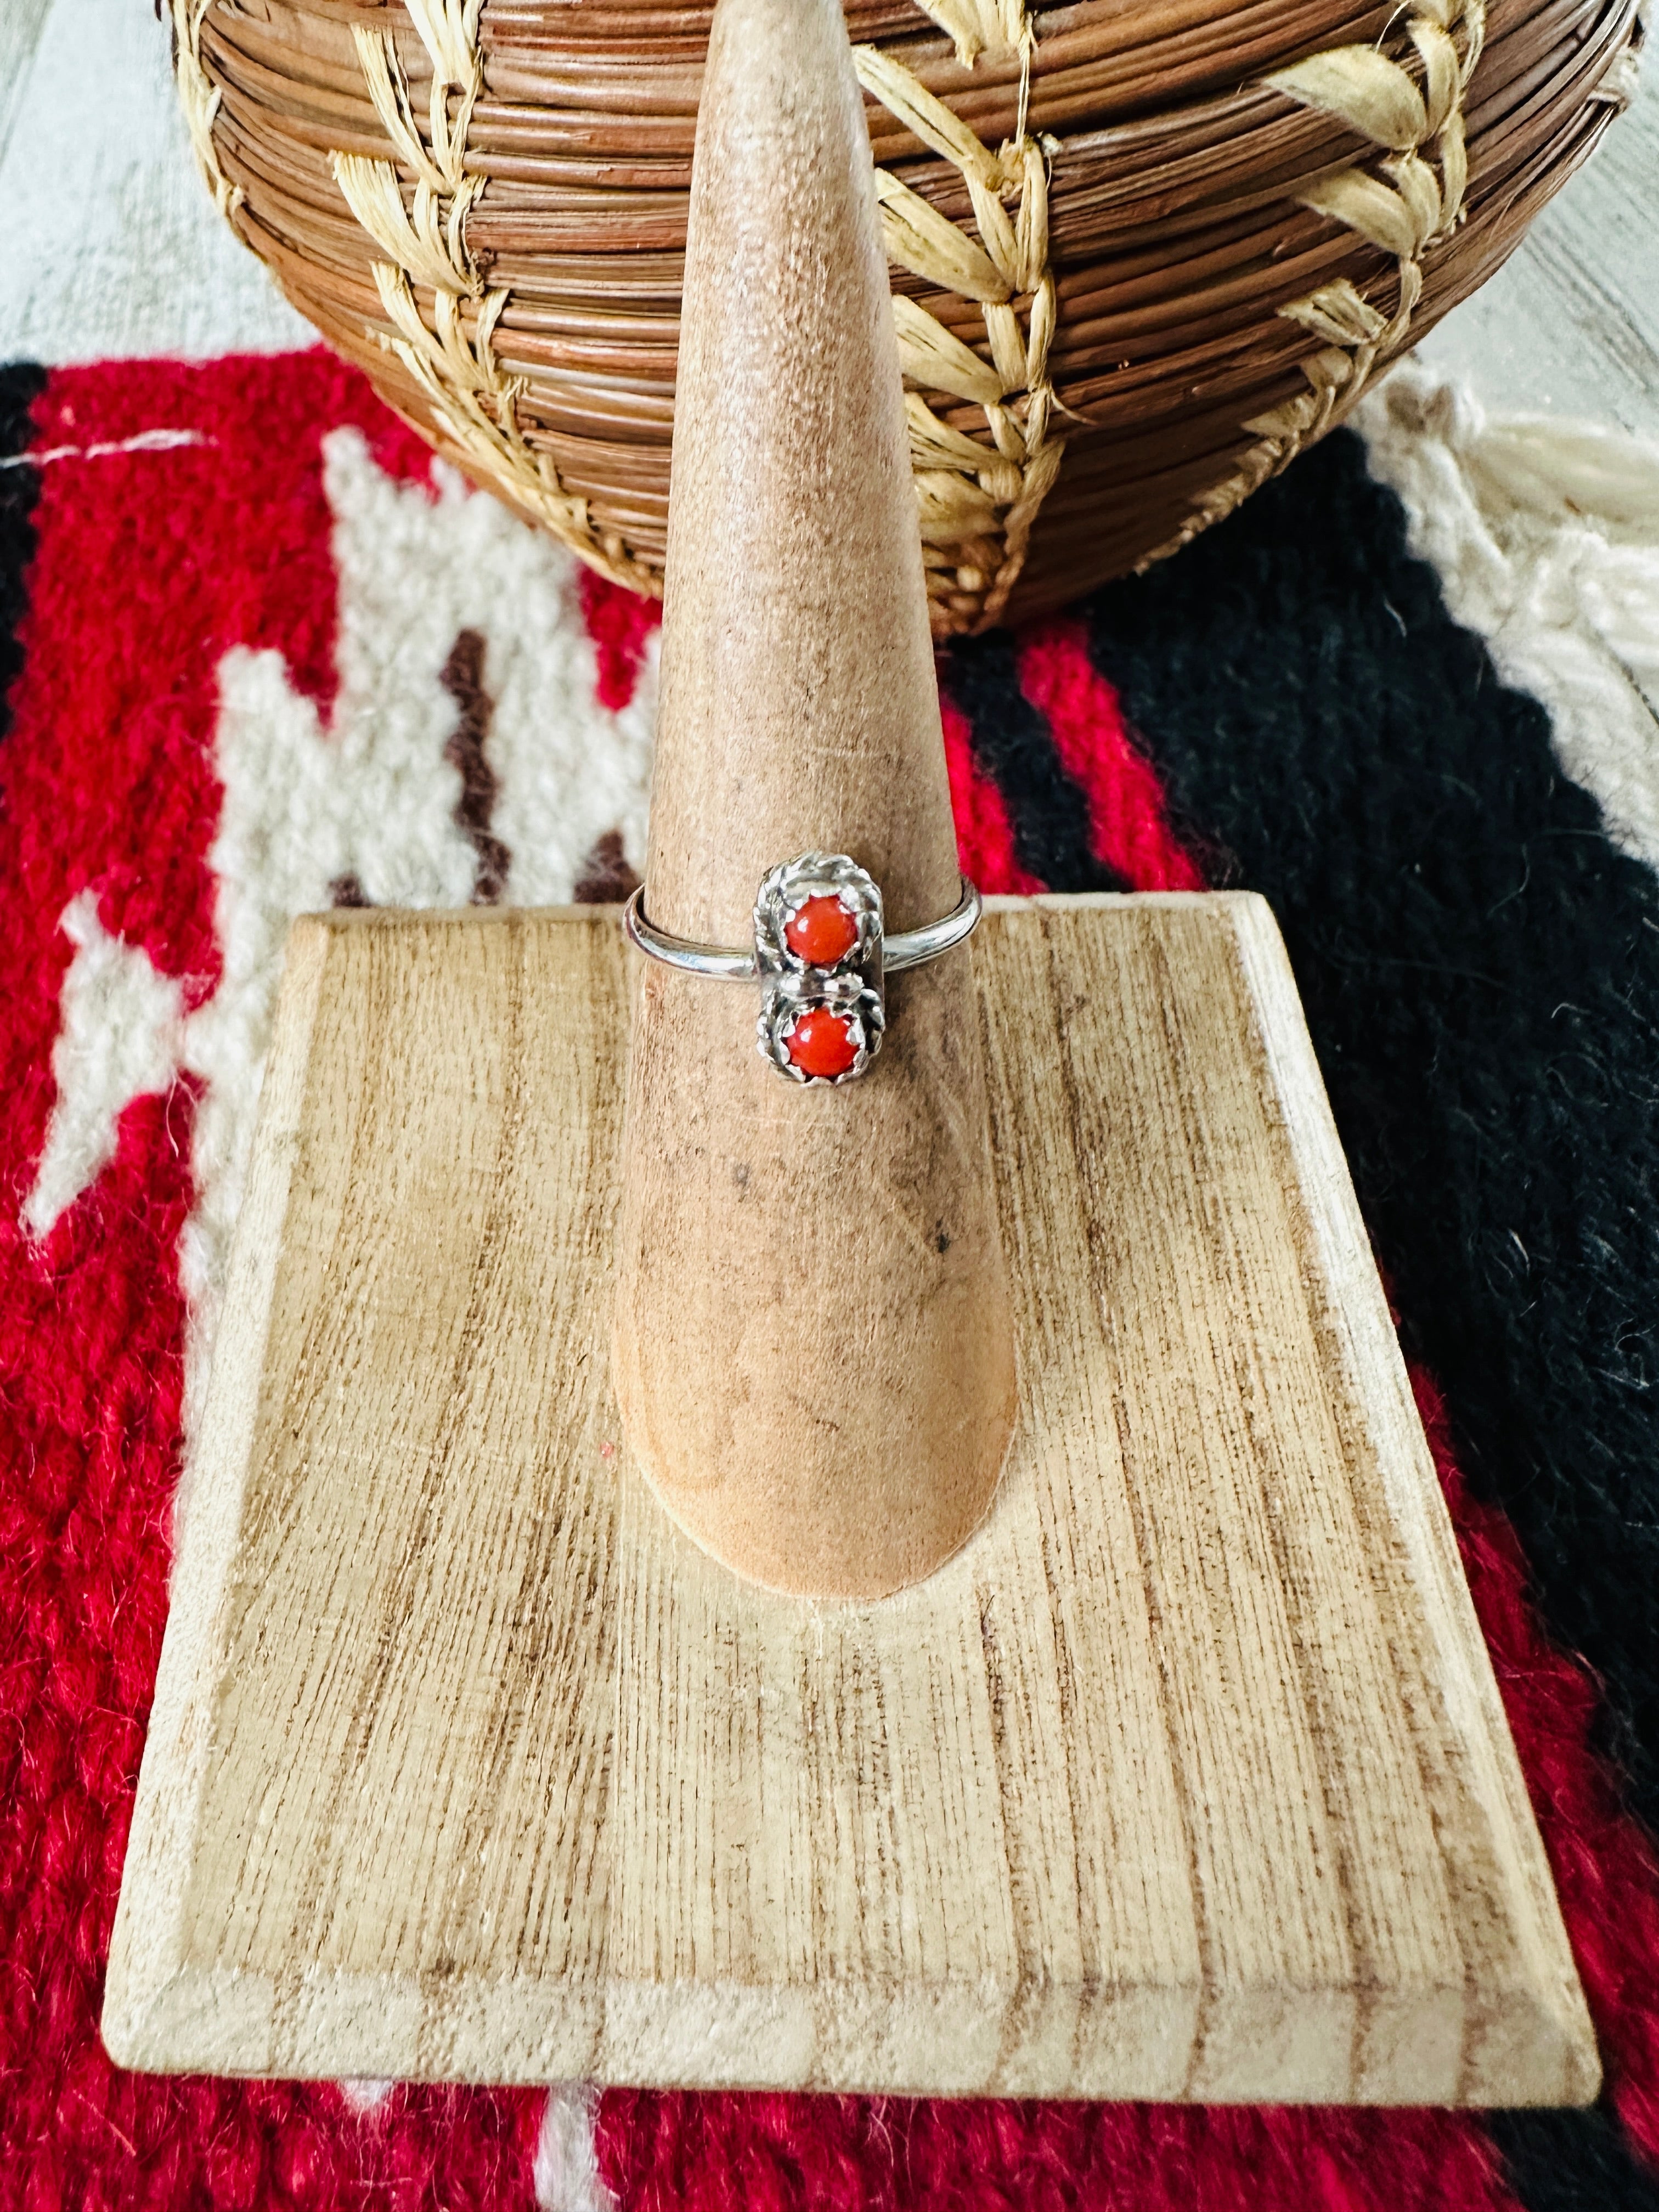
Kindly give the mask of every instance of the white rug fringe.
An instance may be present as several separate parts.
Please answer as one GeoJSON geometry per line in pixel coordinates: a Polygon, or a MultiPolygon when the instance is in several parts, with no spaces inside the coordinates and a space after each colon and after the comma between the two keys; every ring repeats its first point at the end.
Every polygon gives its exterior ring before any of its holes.
{"type": "Polygon", "coordinates": [[[1488,416],[1471,393],[1408,361],[1356,410],[1355,424],[1366,440],[1371,473],[1397,493],[1407,511],[1412,550],[1437,568],[1452,617],[1484,637],[1503,681],[1536,697],[1550,712],[1562,768],[1600,800],[1611,836],[1659,868],[1659,446],[1594,423],[1534,416],[1488,416]]]}

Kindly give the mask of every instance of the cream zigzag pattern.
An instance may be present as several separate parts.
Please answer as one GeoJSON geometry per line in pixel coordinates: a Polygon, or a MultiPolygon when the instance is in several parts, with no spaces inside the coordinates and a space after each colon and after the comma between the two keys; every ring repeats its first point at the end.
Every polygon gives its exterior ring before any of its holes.
{"type": "Polygon", "coordinates": [[[964,64],[991,46],[1018,51],[1024,65],[1015,135],[994,152],[893,57],[867,46],[854,50],[860,82],[910,133],[957,168],[969,191],[978,239],[970,236],[895,176],[877,168],[878,202],[889,258],[936,287],[980,305],[993,358],[988,364],[916,301],[897,294],[892,301],[907,382],[906,401],[933,629],[942,635],[984,628],[998,621],[1025,560],[1032,524],[1060,470],[1065,441],[1052,433],[1056,403],[1048,363],[1057,319],[1057,291],[1049,262],[1048,165],[1059,142],[1033,137],[1026,129],[1030,59],[1036,40],[1024,7],[990,0],[921,0],[928,13],[951,33],[964,64]],[[977,405],[990,432],[990,448],[939,418],[921,395],[925,389],[977,405]]]}
{"type": "Polygon", "coordinates": [[[468,129],[483,79],[477,27],[483,0],[404,0],[408,13],[432,63],[433,74],[423,139],[393,40],[387,33],[356,24],[352,35],[371,100],[402,164],[415,177],[412,206],[406,207],[397,164],[355,154],[333,156],[334,175],[354,215],[386,257],[373,264],[375,282],[392,331],[370,333],[393,351],[423,392],[434,419],[478,474],[592,565],[636,590],[660,593],[660,580],[629,553],[618,532],[595,533],[584,500],[565,490],[550,454],[532,449],[524,436],[515,406],[526,380],[503,373],[492,342],[509,289],[485,289],[465,245],[465,219],[484,185],[465,167],[468,129]],[[433,295],[429,324],[416,299],[416,284],[433,295]]]}
{"type": "Polygon", "coordinates": [[[1137,565],[1143,569],[1168,556],[1232,510],[1352,407],[1377,369],[1402,350],[1422,289],[1424,256],[1449,236],[1461,221],[1468,175],[1462,106],[1485,35],[1485,0],[1413,0],[1395,58],[1376,46],[1352,46],[1315,55],[1262,81],[1300,105],[1333,115],[1380,150],[1381,158],[1327,175],[1297,196],[1300,204],[1328,216],[1395,258],[1398,281],[1394,313],[1385,317],[1344,277],[1277,311],[1325,342],[1299,366],[1310,390],[1243,425],[1256,440],[1229,477],[1209,492],[1172,537],[1137,565]],[[1402,63],[1409,53],[1420,65],[1421,82],[1402,63]]]}

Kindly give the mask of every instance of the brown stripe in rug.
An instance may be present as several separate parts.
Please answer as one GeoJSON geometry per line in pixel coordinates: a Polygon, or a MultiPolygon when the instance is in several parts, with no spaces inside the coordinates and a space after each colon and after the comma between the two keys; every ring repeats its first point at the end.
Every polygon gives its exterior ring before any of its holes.
{"type": "Polygon", "coordinates": [[[445,745],[445,757],[461,775],[462,789],[454,811],[455,822],[473,847],[477,861],[471,902],[489,906],[501,902],[512,860],[507,847],[490,829],[500,781],[485,752],[495,704],[482,682],[486,642],[481,632],[469,627],[459,632],[439,678],[459,708],[458,720],[445,745]]]}
{"type": "Polygon", "coordinates": [[[600,835],[585,859],[573,894],[576,902],[598,904],[616,903],[625,901],[639,885],[641,879],[627,860],[621,830],[614,828],[600,835]]]}

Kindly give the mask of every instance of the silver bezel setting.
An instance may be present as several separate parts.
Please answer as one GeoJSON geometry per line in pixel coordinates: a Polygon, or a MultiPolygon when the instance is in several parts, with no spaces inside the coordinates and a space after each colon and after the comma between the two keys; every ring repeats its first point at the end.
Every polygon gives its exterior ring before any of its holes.
{"type": "Polygon", "coordinates": [[[848,856],[812,851],[774,867],[761,883],[754,909],[756,968],[765,987],[757,1025],[758,1048],[779,1072],[799,1084],[838,1085],[861,1077],[879,1047],[885,1025],[883,969],[884,911],[881,891],[872,876],[848,856]],[[811,1075],[796,1065],[788,1054],[788,1038],[797,1021],[821,1008],[848,1020],[856,1055],[848,1068],[834,1076],[811,1075]],[[796,953],[787,943],[787,928],[809,900],[833,897],[850,916],[856,933],[847,951],[832,963],[813,963],[796,953]]]}
{"type": "Polygon", "coordinates": [[[880,1045],[885,1025],[885,975],[933,960],[964,944],[981,917],[981,895],[964,875],[956,907],[933,921],[890,939],[885,936],[883,893],[869,873],[847,855],[812,851],[777,866],[763,880],[753,909],[753,950],[744,951],[678,936],[655,927],[643,909],[643,887],[636,888],[623,908],[622,928],[629,943],[651,959],[699,978],[762,983],[763,1002],[757,1027],[759,1050],[779,1071],[797,1083],[840,1083],[861,1076],[880,1045]],[[857,1033],[854,1063],[835,1076],[811,1076],[789,1058],[787,1041],[794,1023],[818,1006],[840,1013],[853,1023],[857,1033]],[[832,896],[854,921],[854,941],[834,961],[813,962],[791,950],[787,928],[809,899],[832,896]]]}
{"type": "Polygon", "coordinates": [[[880,963],[884,925],[882,893],[872,878],[848,855],[809,852],[775,866],[762,881],[754,908],[756,965],[760,975],[793,974],[818,976],[856,972],[866,975],[880,963]],[[842,957],[827,967],[805,961],[788,946],[786,932],[789,924],[810,900],[823,896],[835,898],[853,919],[857,933],[854,944],[842,957]]]}
{"type": "Polygon", "coordinates": [[[836,1085],[861,1077],[880,1045],[885,1027],[885,1011],[880,994],[862,983],[857,975],[826,975],[823,970],[810,970],[805,975],[781,976],[766,990],[757,1026],[759,1050],[780,1073],[798,1084],[836,1085]],[[820,1009],[827,1010],[848,1020],[856,1054],[848,1068],[833,1076],[813,1075],[798,1066],[789,1055],[788,1038],[795,1023],[807,1013],[820,1009]]]}

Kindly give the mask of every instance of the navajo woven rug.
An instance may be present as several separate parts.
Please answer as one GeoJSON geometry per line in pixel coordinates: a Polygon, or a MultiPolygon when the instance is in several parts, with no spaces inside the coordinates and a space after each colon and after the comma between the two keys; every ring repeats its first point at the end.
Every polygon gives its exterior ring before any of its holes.
{"type": "Polygon", "coordinates": [[[655,672],[655,615],[436,470],[350,373],[314,351],[272,358],[4,372],[0,385],[0,2198],[1,2208],[544,2208],[764,2212],[1095,2208],[1101,2212],[1547,2212],[1659,2205],[1659,781],[1656,464],[1492,428],[1407,371],[1369,410],[1174,562],[1029,630],[953,646],[940,665],[963,861],[986,890],[1253,885],[1277,911],[1400,1327],[1604,2051],[1607,2091],[1589,2114],[1262,2111],[157,2081],[117,2073],[97,2040],[101,1975],[166,1607],[173,1494],[214,1323],[288,917],[321,904],[614,900],[641,856],[655,672]]]}

